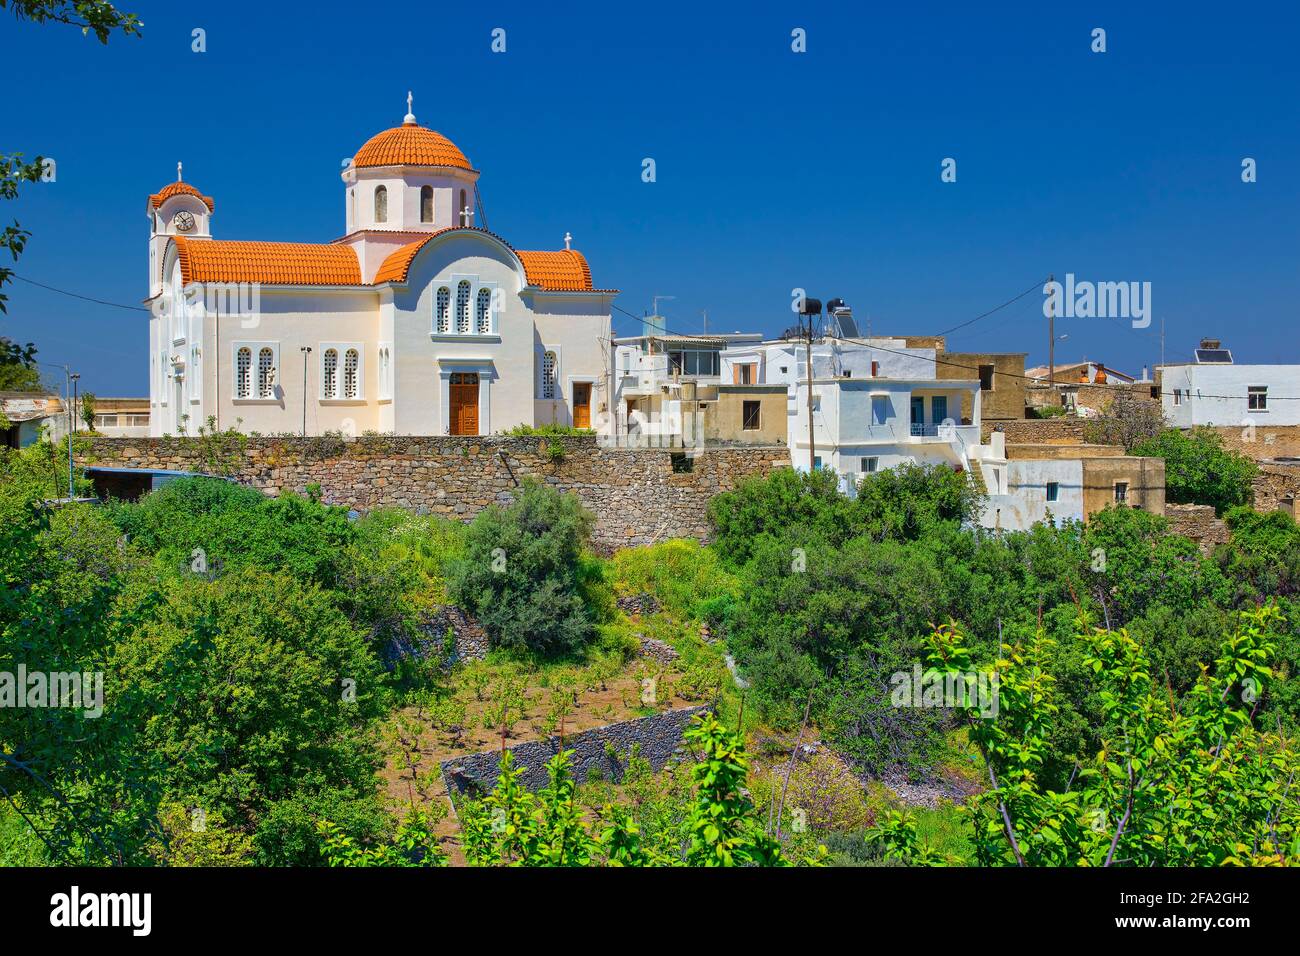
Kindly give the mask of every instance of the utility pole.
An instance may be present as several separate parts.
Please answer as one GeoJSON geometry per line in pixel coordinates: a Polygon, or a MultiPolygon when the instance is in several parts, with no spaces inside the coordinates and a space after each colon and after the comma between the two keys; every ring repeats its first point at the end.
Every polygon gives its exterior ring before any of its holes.
{"type": "Polygon", "coordinates": [[[805,343],[806,365],[807,363],[806,375],[809,439],[809,469],[810,475],[815,469],[815,448],[813,402],[813,371],[811,350],[813,331],[813,317],[821,314],[822,305],[820,300],[809,298],[804,296],[799,310],[800,316],[807,316],[808,322],[805,343]]]}
{"type": "Polygon", "coordinates": [[[72,373],[69,368],[65,365],[65,374],[67,378],[67,388],[65,393],[70,401],[69,412],[69,426],[67,438],[68,448],[68,475],[69,487],[68,498],[70,503],[74,497],[74,478],[73,437],[76,412],[74,394],[76,383],[79,379],[79,373],[72,373]]]}
{"type": "Polygon", "coordinates": [[[302,437],[306,437],[307,401],[307,369],[312,348],[308,346],[304,346],[299,349],[304,354],[303,375],[303,401],[302,424],[302,437]]]}
{"type": "MultiPolygon", "coordinates": [[[[1054,297],[1049,300],[1049,371],[1049,386],[1054,386],[1054,348],[1055,344],[1054,325],[1054,297]]],[[[1049,285],[1054,282],[1054,275],[1049,274],[1049,285]]]]}
{"type": "Polygon", "coordinates": [[[809,469],[810,475],[815,469],[815,448],[813,402],[813,376],[811,351],[813,319],[809,313],[806,343],[806,354],[807,368],[806,377],[808,393],[808,408],[809,446],[809,469]]]}

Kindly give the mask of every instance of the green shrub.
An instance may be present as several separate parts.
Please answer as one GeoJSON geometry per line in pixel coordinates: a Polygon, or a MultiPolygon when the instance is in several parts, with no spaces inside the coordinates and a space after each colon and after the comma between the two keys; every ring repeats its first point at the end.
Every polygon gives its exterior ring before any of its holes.
{"type": "Polygon", "coordinates": [[[515,502],[508,507],[493,505],[477,515],[466,533],[464,555],[452,563],[449,584],[454,601],[474,613],[496,648],[550,654],[576,653],[585,647],[593,634],[594,619],[583,597],[584,583],[590,584],[591,564],[583,559],[583,549],[595,520],[574,495],[564,494],[534,481],[525,481],[515,502]]]}
{"type": "Polygon", "coordinates": [[[1188,432],[1177,429],[1167,429],[1157,436],[1137,443],[1131,451],[1132,455],[1158,457],[1165,460],[1166,500],[1172,503],[1189,503],[1213,506],[1220,516],[1233,507],[1250,503],[1253,497],[1252,482],[1259,470],[1251,459],[1225,448],[1221,436],[1211,428],[1199,426],[1188,432]]]}

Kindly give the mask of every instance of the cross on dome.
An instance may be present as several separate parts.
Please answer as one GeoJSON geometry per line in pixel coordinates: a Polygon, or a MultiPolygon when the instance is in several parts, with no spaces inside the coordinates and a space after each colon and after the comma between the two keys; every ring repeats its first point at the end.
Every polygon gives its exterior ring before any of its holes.
{"type": "Polygon", "coordinates": [[[183,182],[182,173],[182,162],[178,161],[177,166],[177,182],[183,182]]]}
{"type": "Polygon", "coordinates": [[[467,204],[462,211],[462,215],[465,225],[472,226],[472,219],[475,214],[473,209],[467,204]]]}
{"type": "Polygon", "coordinates": [[[417,120],[412,110],[413,96],[412,92],[408,90],[407,98],[407,112],[403,120],[404,124],[416,125],[417,120]]]}
{"type": "Polygon", "coordinates": [[[565,247],[566,251],[571,250],[571,245],[572,237],[570,232],[566,231],[564,238],[565,247]]]}

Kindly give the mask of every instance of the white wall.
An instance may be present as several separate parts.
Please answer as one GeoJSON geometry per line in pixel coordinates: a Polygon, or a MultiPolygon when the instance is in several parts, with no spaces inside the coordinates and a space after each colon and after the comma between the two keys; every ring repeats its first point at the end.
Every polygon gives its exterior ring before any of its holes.
{"type": "Polygon", "coordinates": [[[1171,426],[1184,428],[1200,425],[1245,426],[1252,423],[1258,426],[1300,425],[1300,389],[1300,365],[1185,365],[1163,367],[1161,391],[1164,417],[1171,426]],[[1268,399],[1266,410],[1255,411],[1248,408],[1248,386],[1266,386],[1268,399]],[[1181,403],[1175,405],[1176,391],[1182,393],[1181,403]]]}

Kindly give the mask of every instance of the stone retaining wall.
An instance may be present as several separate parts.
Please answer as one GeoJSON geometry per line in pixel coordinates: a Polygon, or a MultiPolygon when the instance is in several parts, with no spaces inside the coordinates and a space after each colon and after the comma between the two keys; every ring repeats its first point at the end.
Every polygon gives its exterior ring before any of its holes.
{"type": "Polygon", "coordinates": [[[93,439],[80,463],[140,468],[189,470],[226,475],[274,496],[286,491],[304,493],[309,485],[319,486],[323,501],[362,511],[392,505],[467,521],[489,505],[510,502],[520,481],[527,475],[578,496],[597,518],[592,542],[603,551],[681,537],[708,538],[707,501],[747,477],[762,477],[791,463],[785,446],[706,448],[693,457],[660,449],[612,449],[599,447],[595,438],[419,437],[366,436],[347,440],[329,436],[317,438],[250,438],[221,445],[210,439],[93,439]]]}
{"type": "MultiPolygon", "coordinates": [[[[614,782],[621,780],[629,756],[635,746],[639,756],[647,760],[654,771],[659,771],[674,757],[682,743],[683,734],[696,714],[709,710],[711,705],[680,709],[584,731],[564,738],[563,749],[573,751],[571,766],[576,780],[584,784],[595,774],[614,782]]],[[[441,768],[448,793],[458,797],[490,791],[496,785],[501,754],[498,750],[443,761],[441,768]]],[[[529,790],[537,791],[548,783],[545,764],[560,751],[560,738],[553,737],[546,740],[521,743],[509,749],[516,765],[526,768],[520,780],[529,790]]]]}

